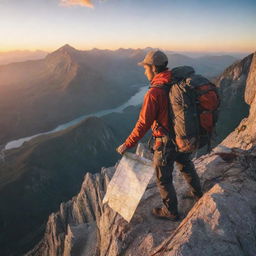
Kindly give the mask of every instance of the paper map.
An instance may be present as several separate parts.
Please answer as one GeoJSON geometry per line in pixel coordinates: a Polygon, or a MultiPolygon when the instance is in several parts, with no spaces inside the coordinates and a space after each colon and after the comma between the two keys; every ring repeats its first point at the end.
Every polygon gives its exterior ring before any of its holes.
{"type": "Polygon", "coordinates": [[[131,219],[141,199],[152,176],[154,172],[154,169],[152,165],[152,161],[134,154],[128,152],[124,154],[124,155],[118,165],[116,171],[108,185],[106,194],[103,200],[103,204],[106,203],[114,210],[120,214],[126,221],[130,222],[131,219]]]}

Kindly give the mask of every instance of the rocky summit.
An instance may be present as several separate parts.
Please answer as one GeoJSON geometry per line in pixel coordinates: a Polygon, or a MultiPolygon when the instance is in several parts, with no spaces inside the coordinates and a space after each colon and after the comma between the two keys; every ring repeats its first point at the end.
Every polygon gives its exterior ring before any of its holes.
{"type": "MultiPolygon", "coordinates": [[[[180,212],[182,216],[182,220],[178,222],[173,222],[155,219],[150,213],[152,208],[162,203],[154,179],[150,182],[130,224],[106,205],[101,204],[108,184],[114,172],[116,167],[104,169],[98,174],[86,174],[79,194],[66,203],[62,203],[58,212],[51,214],[48,221],[44,237],[39,244],[25,255],[30,256],[117,256],[121,255],[152,256],[172,256],[176,255],[183,256],[209,256],[213,255],[230,256],[256,256],[256,139],[255,119],[256,111],[256,89],[255,85],[256,59],[255,53],[250,62],[250,66],[245,89],[245,100],[250,106],[249,116],[217,147],[209,154],[202,156],[194,161],[197,170],[201,181],[204,193],[203,197],[195,203],[193,198],[184,197],[189,189],[180,173],[174,171],[174,182],[177,192],[180,212]]],[[[139,147],[137,154],[149,157],[151,156],[139,147]]]]}

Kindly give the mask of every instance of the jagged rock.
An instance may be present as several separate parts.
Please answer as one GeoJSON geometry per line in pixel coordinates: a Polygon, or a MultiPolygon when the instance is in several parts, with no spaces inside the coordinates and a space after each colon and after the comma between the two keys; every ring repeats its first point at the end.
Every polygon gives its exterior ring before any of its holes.
{"type": "Polygon", "coordinates": [[[70,201],[61,204],[59,212],[51,214],[48,221],[45,234],[43,240],[31,251],[26,254],[27,256],[34,255],[50,256],[71,255],[78,255],[78,251],[82,256],[84,252],[91,253],[87,255],[94,255],[98,250],[97,242],[98,235],[97,224],[99,221],[103,211],[102,200],[106,190],[106,187],[110,180],[114,172],[115,168],[103,168],[101,173],[95,174],[87,173],[83,182],[80,193],[70,201]]]}

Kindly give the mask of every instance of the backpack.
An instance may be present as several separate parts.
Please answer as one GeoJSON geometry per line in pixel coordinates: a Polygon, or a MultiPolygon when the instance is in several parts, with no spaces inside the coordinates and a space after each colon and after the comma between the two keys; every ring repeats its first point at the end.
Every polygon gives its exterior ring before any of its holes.
{"type": "Polygon", "coordinates": [[[208,145],[208,151],[210,151],[211,144],[210,144],[212,135],[218,116],[218,109],[220,104],[220,100],[217,87],[206,78],[200,75],[196,74],[193,68],[188,66],[183,66],[172,69],[172,81],[169,92],[171,125],[173,128],[175,136],[175,142],[178,152],[192,152],[203,147],[203,146],[208,145]]]}

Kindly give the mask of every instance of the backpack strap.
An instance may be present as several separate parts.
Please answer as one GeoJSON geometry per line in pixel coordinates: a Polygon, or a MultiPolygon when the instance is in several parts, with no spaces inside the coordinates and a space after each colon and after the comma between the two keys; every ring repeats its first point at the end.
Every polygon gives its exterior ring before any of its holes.
{"type": "Polygon", "coordinates": [[[149,89],[154,88],[164,89],[168,94],[170,89],[171,84],[164,84],[162,85],[151,85],[149,88],[149,89]]]}
{"type": "Polygon", "coordinates": [[[167,136],[169,136],[171,142],[176,149],[177,149],[177,146],[175,142],[175,137],[174,126],[171,117],[172,113],[171,108],[169,97],[169,93],[171,85],[173,85],[170,83],[166,83],[168,84],[157,85],[153,85],[148,88],[156,88],[163,89],[166,93],[166,94],[168,101],[168,121],[170,129],[170,131],[168,131],[159,121],[155,121],[157,122],[157,128],[161,127],[161,128],[167,136]]]}

